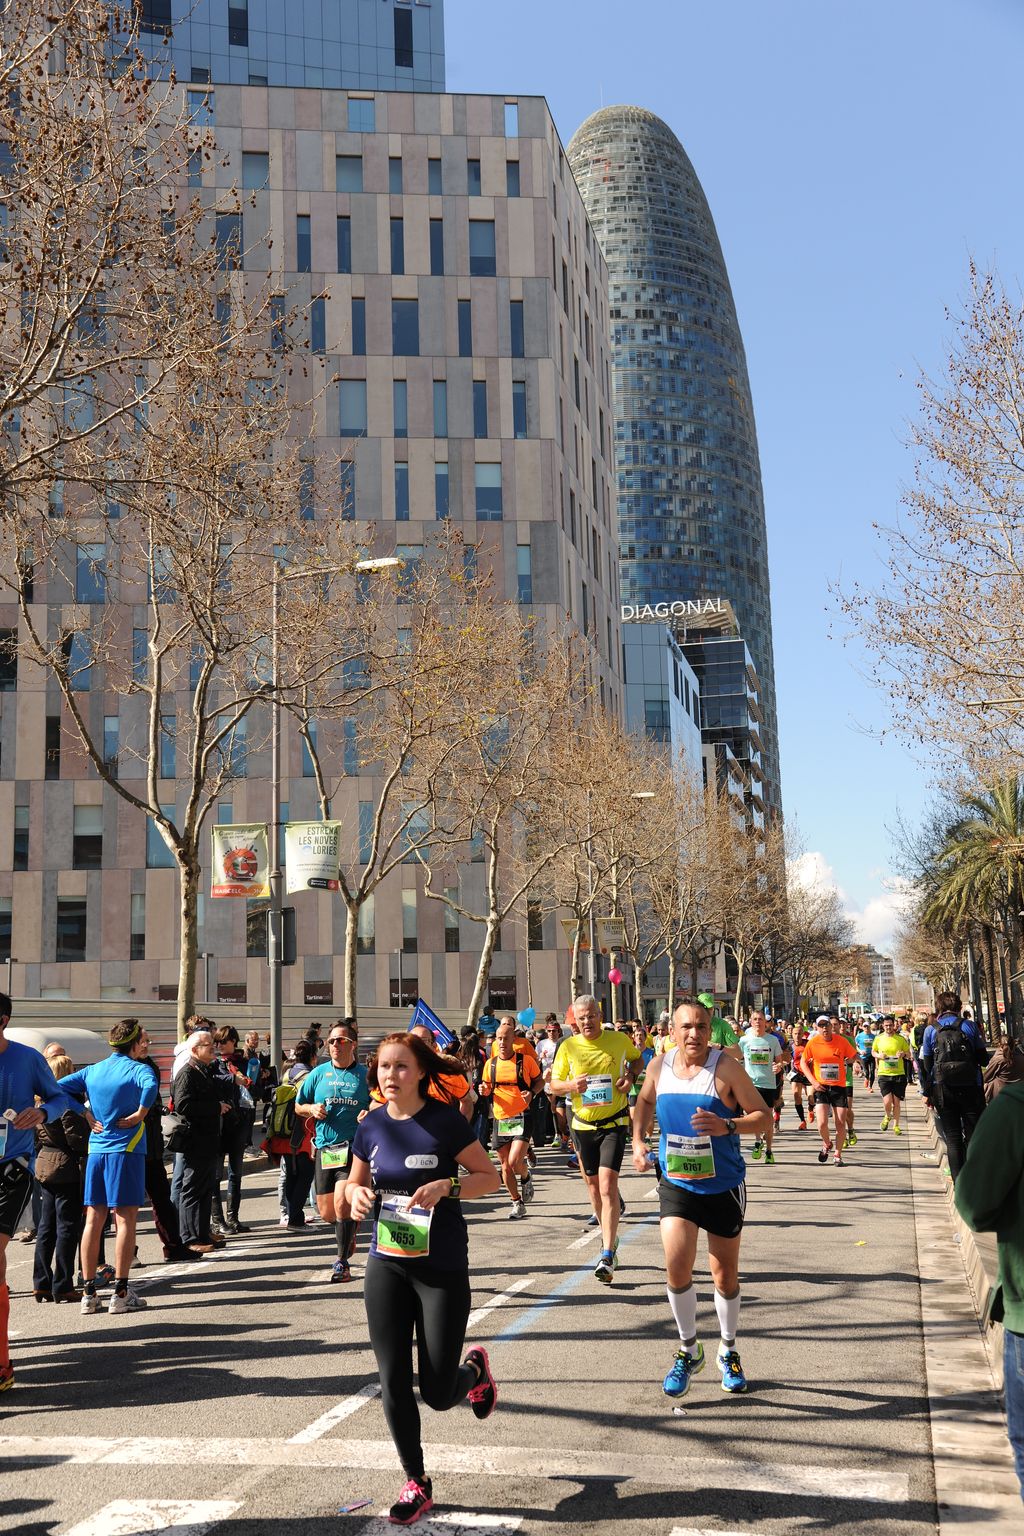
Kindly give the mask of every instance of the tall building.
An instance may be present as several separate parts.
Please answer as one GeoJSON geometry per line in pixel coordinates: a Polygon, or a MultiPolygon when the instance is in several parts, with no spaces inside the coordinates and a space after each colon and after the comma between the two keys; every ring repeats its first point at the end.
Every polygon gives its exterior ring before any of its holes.
{"type": "Polygon", "coordinates": [[[731,602],[761,682],[763,757],[768,809],[781,807],[766,526],[753,408],[742,340],[724,259],[708,204],[691,162],[674,134],[656,115],[635,106],[602,109],[587,120],[569,143],[569,160],[609,266],[617,472],[623,604],[640,605],[719,597],[731,602]]]}
{"type": "Polygon", "coordinates": [[[445,73],[443,0],[328,0],[311,4],[306,0],[137,0],[141,45],[156,65],[173,67],[179,83],[285,86],[370,91],[444,91],[445,73]]]}
{"type": "MultiPolygon", "coordinates": [[[[308,316],[309,344],[339,381],[328,392],[317,463],[343,458],[340,481],[311,486],[309,507],[348,505],[357,523],[375,524],[377,541],[414,562],[443,518],[457,519],[495,573],[496,591],[554,627],[569,613],[589,643],[594,685],[612,710],[621,711],[618,542],[611,468],[611,413],[606,266],[543,98],[216,86],[204,94],[217,149],[193,187],[211,206],[234,185],[246,188],[237,243],[246,273],[268,273],[290,307],[308,316]]],[[[52,680],[44,686],[0,656],[0,966],[11,956],[15,996],[55,998],[174,997],[177,980],[177,879],[166,848],[142,815],[101,782],[77,747],[52,680]]],[[[412,861],[397,868],[363,910],[357,966],[360,1003],[380,1007],[417,993],[456,1016],[471,996],[483,931],[423,895],[423,871],[412,861]]],[[[202,900],[199,943],[212,1001],[266,1001],[265,925],[243,900],[202,900]]],[[[312,890],[296,898],[299,962],[284,975],[284,1002],[341,1006],[345,908],[337,896],[312,890]]],[[[509,921],[492,965],[489,1000],[496,1009],[525,1006],[528,960],[535,999],[551,1008],[567,995],[568,951],[553,917],[530,932],[509,921]]],[[[223,823],[270,820],[269,753],[254,749],[216,812],[223,823]]],[[[317,818],[315,782],[290,723],[284,741],[283,819],[317,818]]],[[[340,754],[327,773],[340,781],[333,807],[354,841],[373,782],[340,754]]],[[[125,701],[91,677],[90,709],[116,741],[125,701]]],[[[81,540],[105,566],[108,529],[100,510],[81,524],[81,540]]],[[[19,624],[15,604],[0,602],[0,638],[19,624]]],[[[463,873],[467,897],[484,868],[471,863],[463,873]]],[[[181,800],[171,776],[161,786],[161,801],[181,800]]],[[[83,590],[84,612],[109,594],[83,590]]],[[[40,578],[34,600],[43,608],[53,601],[40,578]]],[[[123,774],[142,776],[144,763],[126,763],[123,774]]]]}
{"type": "Polygon", "coordinates": [[[701,708],[698,679],[667,625],[654,623],[625,623],[622,628],[623,650],[623,689],[627,729],[634,734],[646,737],[667,747],[677,771],[699,785],[703,772],[702,744],[700,724],[701,708]]]}

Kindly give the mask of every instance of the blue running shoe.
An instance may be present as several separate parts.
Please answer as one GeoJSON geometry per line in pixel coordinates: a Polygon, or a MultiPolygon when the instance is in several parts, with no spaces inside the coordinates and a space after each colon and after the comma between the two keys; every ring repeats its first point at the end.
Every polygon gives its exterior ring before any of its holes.
{"type": "Polygon", "coordinates": [[[695,1351],[691,1352],[682,1347],[677,1351],[671,1369],[663,1380],[663,1393],[673,1398],[679,1398],[685,1395],[689,1389],[691,1378],[704,1369],[705,1357],[702,1343],[697,1343],[695,1351]]]}
{"type": "Polygon", "coordinates": [[[726,1349],[720,1347],[715,1361],[722,1373],[722,1390],[731,1393],[744,1393],[747,1389],[747,1381],[743,1371],[739,1355],[735,1348],[726,1349]]]}

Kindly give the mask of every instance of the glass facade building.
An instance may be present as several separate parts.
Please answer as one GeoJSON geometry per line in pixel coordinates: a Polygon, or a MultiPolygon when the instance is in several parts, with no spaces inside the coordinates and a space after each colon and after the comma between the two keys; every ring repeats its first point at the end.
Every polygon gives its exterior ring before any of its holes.
{"type": "MultiPolygon", "coordinates": [[[[766,526],[754,416],[744,351],[725,262],[708,203],[692,165],[676,136],[657,116],[634,106],[601,109],[584,123],[569,144],[568,158],[609,267],[615,443],[623,604],[643,604],[710,597],[728,598],[759,677],[765,799],[769,810],[781,810],[766,526]]],[[[714,695],[714,685],[701,688],[705,706],[714,695]]]]}

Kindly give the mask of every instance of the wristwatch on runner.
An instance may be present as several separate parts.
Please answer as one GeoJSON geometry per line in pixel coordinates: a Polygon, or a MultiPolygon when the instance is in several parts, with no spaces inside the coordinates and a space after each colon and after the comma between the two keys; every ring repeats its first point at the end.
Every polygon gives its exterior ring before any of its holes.
{"type": "Polygon", "coordinates": [[[461,1180],[457,1177],[450,1177],[450,1188],[448,1198],[457,1199],[461,1199],[461,1180]]]}

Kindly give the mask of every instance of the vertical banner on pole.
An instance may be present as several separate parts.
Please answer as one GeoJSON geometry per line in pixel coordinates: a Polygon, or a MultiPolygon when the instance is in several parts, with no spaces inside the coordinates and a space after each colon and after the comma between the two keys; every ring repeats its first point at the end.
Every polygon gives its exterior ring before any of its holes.
{"type": "Polygon", "coordinates": [[[286,888],[289,893],[306,889],[337,890],[339,886],[340,850],[342,824],[338,821],[314,821],[290,822],[285,824],[286,870],[286,888]]]}
{"type": "Polygon", "coordinates": [[[214,825],[211,835],[212,855],[211,898],[264,898],[270,895],[268,830],[266,824],[214,825]]]}

